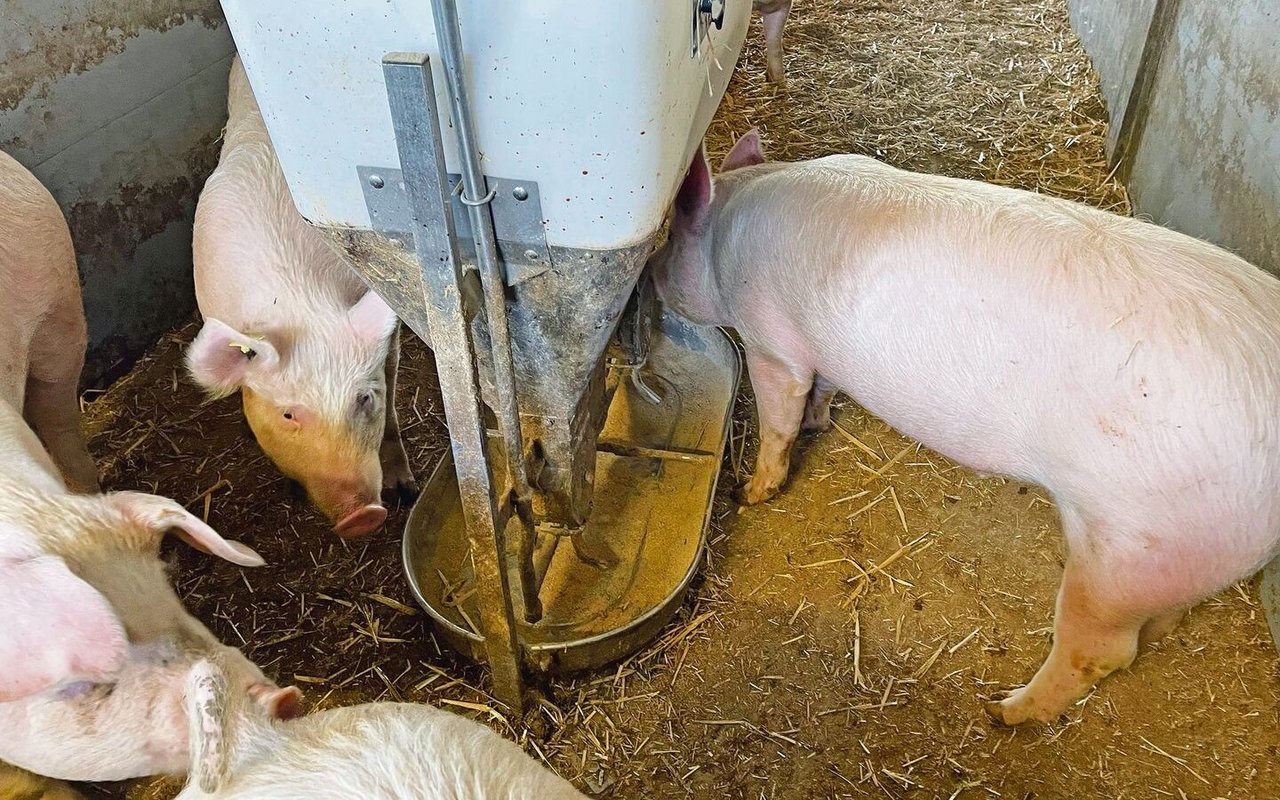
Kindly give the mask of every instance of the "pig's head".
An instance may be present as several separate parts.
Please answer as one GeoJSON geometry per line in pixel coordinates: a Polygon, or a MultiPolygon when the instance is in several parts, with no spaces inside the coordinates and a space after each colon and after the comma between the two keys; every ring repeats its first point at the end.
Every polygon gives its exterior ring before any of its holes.
{"type": "Polygon", "coordinates": [[[200,659],[215,657],[226,663],[233,689],[261,707],[265,715],[292,716],[301,694],[294,688],[280,689],[237,650],[221,644],[206,627],[186,613],[168,580],[157,552],[164,532],[173,530],[195,547],[243,566],[259,566],[263,560],[246,546],[225,539],[173,501],[145,494],[122,493],[65,500],[60,510],[24,527],[40,527],[25,541],[42,543],[25,558],[0,561],[0,595],[19,590],[30,593],[18,616],[0,626],[0,651],[10,672],[0,690],[0,730],[0,759],[41,774],[72,780],[117,780],[157,773],[181,773],[187,766],[188,733],[183,693],[187,671],[200,659]],[[23,658],[9,660],[9,652],[22,652],[23,658]]]}
{"type": "Polygon", "coordinates": [[[385,427],[387,396],[385,369],[391,338],[398,324],[394,313],[376,293],[370,291],[347,312],[336,315],[317,314],[307,329],[256,335],[237,330],[210,317],[188,350],[187,361],[192,377],[214,398],[240,390],[246,417],[261,448],[284,475],[302,484],[314,504],[330,519],[339,535],[353,537],[370,533],[379,528],[388,513],[381,504],[382,472],[379,453],[385,427]]]}
{"type": "Polygon", "coordinates": [[[716,180],[714,190],[710,168],[701,144],[678,190],[672,209],[668,239],[651,257],[648,263],[658,294],[664,305],[700,325],[728,324],[723,311],[713,263],[713,235],[715,210],[732,190],[732,181],[725,178],[723,173],[766,162],[758,133],[754,128],[738,141],[722,163],[722,177],[716,180]]]}

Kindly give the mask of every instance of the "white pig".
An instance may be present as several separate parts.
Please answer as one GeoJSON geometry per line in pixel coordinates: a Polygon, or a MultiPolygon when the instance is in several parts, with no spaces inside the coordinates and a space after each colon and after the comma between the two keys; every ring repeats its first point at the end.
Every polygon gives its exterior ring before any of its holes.
{"type": "Polygon", "coordinates": [[[400,436],[393,400],[398,353],[396,316],[377,294],[368,290],[352,269],[297,212],[242,65],[236,57],[229,79],[228,118],[219,164],[206,183],[197,206],[193,248],[196,296],[205,324],[188,351],[188,367],[195,380],[214,398],[241,391],[245,415],[260,446],[286,476],[299,482],[341,536],[361,536],[376,530],[388,515],[379,498],[382,491],[417,492],[400,436]]]}
{"type": "Polygon", "coordinates": [[[791,10],[792,0],[753,0],[753,9],[761,14],[766,45],[767,67],[767,74],[770,80],[778,84],[785,85],[786,79],[783,59],[782,36],[784,27],[791,10]]]}
{"type": "Polygon", "coordinates": [[[215,653],[231,665],[235,687],[278,715],[291,714],[301,694],[295,689],[280,690],[235,649],[222,645],[203,625],[186,613],[169,583],[158,554],[163,533],[172,529],[193,546],[245,567],[262,564],[260,557],[244,545],[228,541],[173,500],[135,492],[87,495],[69,493],[35,435],[7,404],[0,405],[0,696],[0,759],[39,774],[69,780],[115,780],[157,773],[181,773],[187,766],[187,726],[183,701],[184,680],[193,662],[215,653]]]}
{"type": "Polygon", "coordinates": [[[86,331],[77,266],[69,228],[54,198],[34,176],[9,155],[0,152],[0,401],[24,416],[49,451],[66,481],[81,492],[98,489],[97,470],[88,452],[81,427],[77,388],[85,358],[86,331]]]}
{"type": "Polygon", "coordinates": [[[1058,597],[1052,651],[1030,683],[988,708],[1004,724],[1053,720],[1102,677],[1133,662],[1139,646],[1172,630],[1186,608],[1259,569],[1280,550],[1280,281],[1220,248],[1161,227],[1034,193],[894,169],[871,158],[843,154],[794,164],[766,162],[754,130],[735,145],[714,184],[700,151],[677,195],[669,242],[653,258],[657,288],[666,305],[698,323],[736,327],[745,344],[762,437],[757,469],[741,495],[748,504],[770,498],[786,477],[789,453],[803,419],[822,425],[835,387],[907,435],[977,471],[1009,475],[1045,487],[1056,499],[1069,552],[1058,597]]]}
{"type": "Polygon", "coordinates": [[[453,800],[586,800],[566,781],[546,770],[513,744],[479,723],[429,706],[400,703],[374,703],[320,712],[286,722],[274,722],[255,708],[241,708],[228,689],[222,668],[215,662],[204,661],[192,668],[187,684],[188,715],[191,722],[191,762],[188,783],[177,800],[273,800],[302,796],[312,800],[399,800],[403,798],[449,798],[453,800]]]}

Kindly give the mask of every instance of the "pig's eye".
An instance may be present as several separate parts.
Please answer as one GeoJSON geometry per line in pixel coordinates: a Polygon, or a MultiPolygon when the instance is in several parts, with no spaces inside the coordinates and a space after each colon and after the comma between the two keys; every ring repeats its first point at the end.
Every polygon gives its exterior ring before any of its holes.
{"type": "Polygon", "coordinates": [[[283,418],[291,421],[295,418],[292,412],[287,411],[283,413],[283,418]]]}
{"type": "Polygon", "coordinates": [[[376,398],[372,391],[365,390],[358,393],[356,397],[356,408],[360,411],[368,411],[373,408],[376,398]]]}

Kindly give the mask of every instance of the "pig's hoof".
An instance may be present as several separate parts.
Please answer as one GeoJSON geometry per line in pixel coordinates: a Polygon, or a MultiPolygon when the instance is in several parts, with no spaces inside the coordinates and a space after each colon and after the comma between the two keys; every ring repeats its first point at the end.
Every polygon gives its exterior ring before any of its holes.
{"type": "Polygon", "coordinates": [[[1012,727],[1030,723],[1047,723],[1052,721],[1057,715],[1039,713],[1034,703],[1026,697],[1024,688],[1012,692],[1002,699],[993,700],[985,703],[985,710],[994,722],[1000,725],[1012,727]]]}
{"type": "Polygon", "coordinates": [[[411,502],[420,494],[420,488],[408,463],[408,459],[402,446],[398,443],[384,446],[381,459],[383,472],[382,489],[383,499],[389,502],[397,500],[404,502],[411,502]]]}
{"type": "Polygon", "coordinates": [[[748,506],[755,505],[769,500],[779,492],[777,487],[770,488],[757,486],[753,480],[739,487],[735,492],[735,498],[741,505],[748,506]]]}
{"type": "Polygon", "coordinates": [[[818,433],[830,430],[832,426],[832,422],[830,416],[826,415],[819,417],[806,415],[801,424],[801,430],[805,432],[813,432],[818,433]]]}
{"type": "Polygon", "coordinates": [[[411,502],[419,496],[420,488],[412,473],[406,470],[404,474],[394,478],[384,477],[384,484],[382,490],[383,499],[389,502],[397,501],[406,502],[411,502]]]}

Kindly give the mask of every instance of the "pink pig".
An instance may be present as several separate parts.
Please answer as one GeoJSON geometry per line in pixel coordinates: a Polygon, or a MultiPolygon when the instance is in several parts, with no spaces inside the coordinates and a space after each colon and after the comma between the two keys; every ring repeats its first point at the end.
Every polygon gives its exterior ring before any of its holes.
{"type": "Polygon", "coordinates": [[[514,800],[521,797],[542,800],[587,800],[572,785],[543,767],[514,744],[479,723],[425,704],[379,702],[326,710],[287,722],[272,721],[258,707],[237,702],[229,687],[223,666],[215,659],[193,665],[187,681],[188,716],[191,721],[191,763],[188,783],[176,800],[264,800],[268,798],[306,797],[310,800],[398,800],[410,798],[462,800],[514,800]]]}
{"type": "MultiPolygon", "coordinates": [[[[186,614],[166,578],[157,552],[163,532],[173,528],[194,545],[243,566],[262,563],[248,547],[227,541],[172,500],[140,493],[76,494],[67,489],[96,490],[96,470],[81,433],[76,387],[85,347],[85,326],[74,253],[65,221],[56,203],[34,177],[11,158],[0,153],[0,666],[0,760],[44,775],[79,780],[107,780],[186,769],[187,732],[182,690],[187,667],[203,656],[219,653],[232,667],[235,687],[281,713],[297,703],[297,690],[280,690],[238,652],[220,644],[204,626],[186,614]]],[[[20,774],[4,768],[0,781],[28,783],[20,774]]]]}
{"type": "Polygon", "coordinates": [[[81,429],[78,388],[86,350],[86,329],[74,248],[68,226],[54,198],[34,176],[9,155],[0,152],[0,400],[25,417],[54,460],[64,479],[79,491],[96,491],[99,479],[81,429]]]}
{"type": "Polygon", "coordinates": [[[395,314],[297,212],[243,67],[238,58],[233,62],[229,82],[228,119],[219,165],[207,181],[197,206],[193,250],[197,301],[206,323],[188,350],[188,366],[195,380],[213,397],[241,392],[245,415],[260,446],[286,476],[301,483],[341,536],[361,536],[378,529],[388,514],[380,499],[381,490],[417,492],[401,439],[393,401],[398,353],[395,314]]]}
{"type": "Polygon", "coordinates": [[[733,326],[743,338],[763,437],[756,471],[741,493],[748,505],[770,498],[785,479],[792,445],[801,426],[826,427],[830,397],[837,388],[904,433],[977,471],[1009,475],[1047,488],[1058,503],[1069,552],[1059,593],[1051,654],[1029,684],[988,708],[1000,722],[1051,721],[1107,674],[1131,664],[1140,645],[1169,633],[1188,607],[1261,568],[1280,546],[1280,281],[1219,248],[1155,225],[1024,191],[899,170],[863,156],[839,155],[798,163],[766,163],[755,131],[742,138],[726,158],[714,187],[704,156],[698,152],[676,199],[670,239],[651,261],[660,295],[668,306],[700,324],[733,326]]]}
{"type": "Polygon", "coordinates": [[[761,14],[766,45],[767,73],[770,80],[778,84],[785,84],[786,80],[783,58],[782,39],[783,30],[791,10],[792,0],[753,0],[753,9],[761,14]]]}

